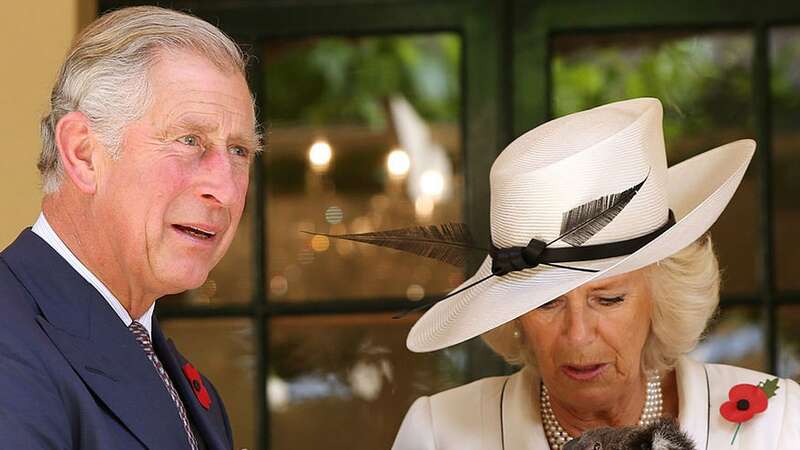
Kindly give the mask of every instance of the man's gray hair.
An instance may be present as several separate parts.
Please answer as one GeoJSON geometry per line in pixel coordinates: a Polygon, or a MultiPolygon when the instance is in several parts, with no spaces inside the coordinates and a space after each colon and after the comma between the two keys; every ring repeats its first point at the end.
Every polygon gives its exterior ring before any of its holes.
{"type": "Polygon", "coordinates": [[[192,51],[206,58],[224,72],[245,74],[247,61],[237,44],[216,27],[196,17],[184,13],[152,6],[123,8],[102,16],[83,31],[74,44],[60,70],[50,98],[50,111],[41,121],[42,150],[38,164],[45,195],[58,191],[63,175],[63,170],[55,140],[55,129],[59,120],[70,112],[79,111],[87,117],[94,132],[113,157],[119,157],[122,133],[126,125],[144,114],[149,103],[150,92],[147,73],[165,51],[192,51]]]}

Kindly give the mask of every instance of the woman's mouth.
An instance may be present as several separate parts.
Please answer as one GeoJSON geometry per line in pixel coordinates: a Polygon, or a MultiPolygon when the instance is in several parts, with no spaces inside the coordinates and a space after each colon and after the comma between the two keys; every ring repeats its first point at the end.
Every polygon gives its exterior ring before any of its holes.
{"type": "Polygon", "coordinates": [[[580,381],[590,381],[600,376],[608,366],[607,362],[598,364],[580,365],[562,365],[561,369],[564,374],[573,379],[580,381]]]}

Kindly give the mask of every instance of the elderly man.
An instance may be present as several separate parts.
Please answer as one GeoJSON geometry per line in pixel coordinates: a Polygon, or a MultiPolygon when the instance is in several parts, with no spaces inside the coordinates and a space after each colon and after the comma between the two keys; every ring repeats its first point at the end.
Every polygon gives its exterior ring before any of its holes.
{"type": "Polygon", "coordinates": [[[97,20],[84,31],[69,53],[51,95],[51,112],[42,121],[43,147],[39,164],[45,194],[39,219],[0,254],[0,447],[12,449],[231,449],[232,432],[221,400],[214,389],[163,335],[153,315],[154,302],[160,297],[200,286],[229,247],[243,211],[251,162],[259,147],[252,98],[244,75],[245,63],[239,48],[217,28],[192,16],[154,7],[120,9],[97,20]]]}

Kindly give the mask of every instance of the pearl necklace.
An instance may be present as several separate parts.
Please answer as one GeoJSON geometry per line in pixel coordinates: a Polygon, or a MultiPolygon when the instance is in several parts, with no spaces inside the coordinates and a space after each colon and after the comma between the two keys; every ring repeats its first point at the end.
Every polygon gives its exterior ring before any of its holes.
{"type": "MultiPolygon", "coordinates": [[[[540,406],[544,429],[549,446],[553,450],[561,450],[564,445],[573,438],[561,427],[551,407],[550,396],[547,388],[542,381],[540,392],[540,406]]],[[[661,387],[661,378],[657,371],[653,371],[648,374],[647,378],[646,399],[642,413],[638,422],[638,426],[648,426],[662,416],[663,408],[663,403],[661,387]]]]}

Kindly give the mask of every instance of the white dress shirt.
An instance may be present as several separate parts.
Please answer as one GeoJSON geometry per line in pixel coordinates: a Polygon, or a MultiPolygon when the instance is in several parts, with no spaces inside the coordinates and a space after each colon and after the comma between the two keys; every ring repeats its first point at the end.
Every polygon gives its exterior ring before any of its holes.
{"type": "MultiPolygon", "coordinates": [[[[49,224],[42,212],[36,222],[32,227],[32,231],[39,236],[46,242],[62,257],[89,283],[97,290],[126,326],[127,328],[133,321],[128,312],[106,286],[74,255],[49,224]]],[[[151,338],[152,318],[155,303],[140,317],[136,320],[144,326],[151,338]]]]}

